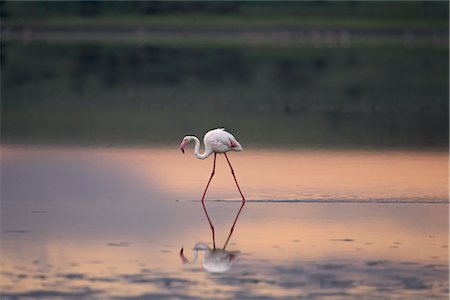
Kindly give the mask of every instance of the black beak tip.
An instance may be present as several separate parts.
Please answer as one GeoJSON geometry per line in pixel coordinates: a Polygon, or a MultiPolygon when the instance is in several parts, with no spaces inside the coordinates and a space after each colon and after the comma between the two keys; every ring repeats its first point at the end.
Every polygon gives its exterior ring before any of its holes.
{"type": "Polygon", "coordinates": [[[181,148],[182,153],[184,154],[184,150],[185,149],[181,148]]]}

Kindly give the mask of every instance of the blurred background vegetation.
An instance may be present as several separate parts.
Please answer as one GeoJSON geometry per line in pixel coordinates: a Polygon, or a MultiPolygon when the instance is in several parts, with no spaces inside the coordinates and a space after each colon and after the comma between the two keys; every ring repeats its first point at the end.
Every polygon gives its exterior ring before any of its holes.
{"type": "Polygon", "coordinates": [[[200,135],[209,129],[224,125],[245,144],[264,145],[336,147],[411,147],[448,148],[448,65],[448,1],[358,2],[354,1],[268,2],[238,1],[193,2],[159,1],[45,1],[27,2],[1,1],[1,129],[3,143],[47,143],[136,145],[145,144],[178,144],[182,136],[189,133],[200,135]]]}

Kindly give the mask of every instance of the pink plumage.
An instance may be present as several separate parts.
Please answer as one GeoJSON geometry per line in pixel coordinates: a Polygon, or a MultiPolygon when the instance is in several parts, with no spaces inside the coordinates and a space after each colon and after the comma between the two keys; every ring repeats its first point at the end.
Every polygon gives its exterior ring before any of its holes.
{"type": "Polygon", "coordinates": [[[202,153],[200,153],[200,143],[199,139],[195,136],[185,136],[182,141],[180,147],[183,153],[191,140],[195,142],[194,154],[197,158],[202,159],[206,158],[213,153],[225,153],[231,151],[242,151],[243,149],[240,144],[232,134],[228,132],[223,128],[216,128],[218,129],[211,130],[206,133],[204,137],[204,143],[205,151],[202,153]]]}

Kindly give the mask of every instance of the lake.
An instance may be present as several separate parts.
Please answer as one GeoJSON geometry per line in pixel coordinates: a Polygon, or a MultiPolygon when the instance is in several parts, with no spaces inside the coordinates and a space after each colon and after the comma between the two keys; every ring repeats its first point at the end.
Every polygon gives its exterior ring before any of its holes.
{"type": "Polygon", "coordinates": [[[123,299],[359,299],[446,299],[448,295],[448,240],[447,153],[442,151],[386,151],[246,148],[243,153],[230,153],[229,157],[247,201],[236,218],[242,203],[224,157],[218,156],[216,173],[206,197],[206,210],[214,227],[216,251],[212,251],[213,245],[212,232],[200,200],[212,167],[212,158],[202,161],[193,157],[190,148],[184,156],[176,145],[153,147],[107,147],[29,146],[11,144],[2,146],[2,296],[6,299],[28,298],[123,299]],[[230,237],[229,230],[236,219],[235,228],[230,237]],[[226,251],[220,252],[228,237],[226,251]]]}

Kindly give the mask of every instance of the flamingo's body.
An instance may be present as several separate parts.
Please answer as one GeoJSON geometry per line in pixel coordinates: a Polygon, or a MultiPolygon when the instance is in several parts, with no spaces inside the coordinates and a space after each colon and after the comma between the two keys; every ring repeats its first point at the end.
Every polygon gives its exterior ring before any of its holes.
{"type": "MultiPolygon", "coordinates": [[[[226,153],[230,151],[241,151],[244,149],[231,133],[227,132],[224,128],[217,128],[206,133],[204,137],[204,143],[205,151],[202,153],[199,152],[200,148],[200,140],[195,136],[185,136],[181,142],[180,147],[183,153],[189,142],[193,140],[195,142],[194,155],[199,159],[204,159],[214,153],[214,160],[212,172],[203,194],[201,201],[212,230],[213,240],[213,246],[215,250],[215,241],[214,228],[205,207],[204,201],[207,190],[212,179],[215,173],[215,167],[217,154],[224,154],[228,163],[235,182],[243,201],[238,216],[245,203],[245,198],[242,193],[230,162],[226,153]]],[[[230,237],[235,225],[237,218],[236,218],[231,229],[229,237],[230,237]]],[[[224,247],[225,248],[229,238],[228,239],[224,247]]]]}
{"type": "Polygon", "coordinates": [[[242,147],[232,134],[228,132],[223,128],[219,128],[210,131],[206,133],[204,137],[204,141],[205,151],[202,153],[199,152],[200,148],[200,143],[199,139],[195,136],[185,136],[180,146],[180,147],[184,154],[185,147],[186,147],[192,139],[195,143],[194,153],[197,158],[201,159],[205,159],[213,153],[225,153],[229,151],[243,151],[242,147]]]}

